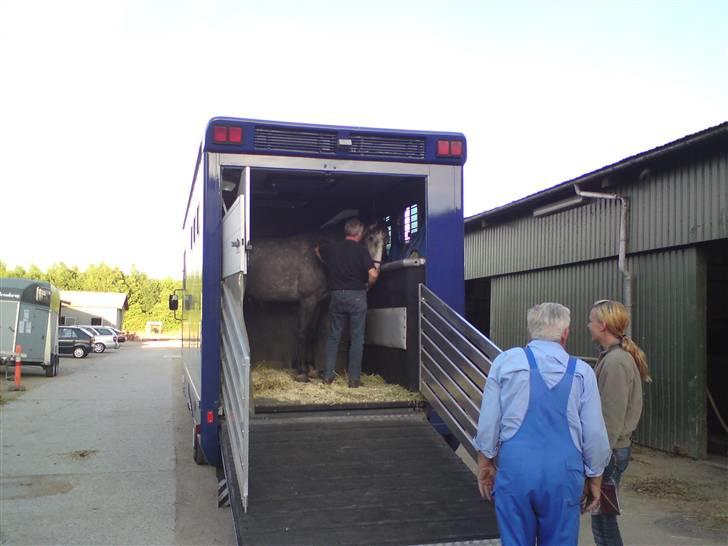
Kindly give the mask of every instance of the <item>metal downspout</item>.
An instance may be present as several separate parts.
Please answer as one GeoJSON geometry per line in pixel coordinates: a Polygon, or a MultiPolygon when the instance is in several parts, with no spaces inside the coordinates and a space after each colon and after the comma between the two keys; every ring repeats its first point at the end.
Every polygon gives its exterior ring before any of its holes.
{"type": "Polygon", "coordinates": [[[625,332],[627,336],[631,336],[632,326],[632,277],[631,273],[626,266],[626,260],[628,236],[629,203],[627,198],[619,195],[586,191],[582,191],[577,184],[574,187],[577,195],[587,198],[598,199],[618,200],[622,203],[621,212],[619,243],[618,266],[623,278],[623,297],[625,307],[630,317],[630,321],[625,332]]]}

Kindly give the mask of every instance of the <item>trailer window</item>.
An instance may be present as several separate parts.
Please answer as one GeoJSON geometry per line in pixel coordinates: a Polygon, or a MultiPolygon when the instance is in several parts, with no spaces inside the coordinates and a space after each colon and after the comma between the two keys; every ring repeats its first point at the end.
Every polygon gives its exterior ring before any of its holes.
{"type": "Polygon", "coordinates": [[[392,243],[392,221],[391,216],[387,216],[383,219],[387,229],[387,236],[386,253],[389,257],[391,251],[392,243]]]}
{"type": "Polygon", "coordinates": [[[417,233],[419,227],[418,210],[417,204],[413,204],[405,209],[404,216],[404,241],[409,242],[412,237],[417,233]]]}

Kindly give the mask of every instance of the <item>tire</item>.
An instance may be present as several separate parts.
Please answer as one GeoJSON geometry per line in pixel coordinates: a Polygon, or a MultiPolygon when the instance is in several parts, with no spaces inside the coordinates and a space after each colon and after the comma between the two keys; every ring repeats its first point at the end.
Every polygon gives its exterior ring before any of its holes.
{"type": "Polygon", "coordinates": [[[102,343],[100,342],[96,342],[93,346],[93,351],[96,353],[102,353],[106,350],[106,346],[102,343]]]}
{"type": "Polygon", "coordinates": [[[50,361],[49,365],[43,367],[45,372],[46,377],[53,377],[57,376],[58,372],[59,360],[59,356],[55,354],[51,354],[50,361]]]}
{"type": "Polygon", "coordinates": [[[193,458],[196,464],[205,466],[206,462],[203,451],[199,443],[199,438],[195,430],[195,427],[193,427],[193,458]]]}
{"type": "Polygon", "coordinates": [[[73,350],[73,356],[76,358],[84,358],[87,356],[87,352],[85,348],[81,347],[75,347],[73,350]]]}

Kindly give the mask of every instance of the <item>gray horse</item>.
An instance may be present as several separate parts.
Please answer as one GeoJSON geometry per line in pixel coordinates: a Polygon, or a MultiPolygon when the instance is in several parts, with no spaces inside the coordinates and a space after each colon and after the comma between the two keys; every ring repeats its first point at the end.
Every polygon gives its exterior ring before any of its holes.
{"type": "MultiPolygon", "coordinates": [[[[296,380],[307,381],[309,376],[315,376],[315,368],[312,361],[306,362],[307,349],[313,355],[313,343],[321,303],[327,296],[327,281],[325,269],[314,253],[314,248],[326,240],[341,239],[328,231],[276,239],[255,240],[249,258],[245,293],[257,300],[267,302],[297,302],[299,306],[296,342],[296,352],[292,365],[297,371],[296,380]]],[[[379,224],[373,224],[366,228],[362,240],[366,246],[373,260],[381,262],[387,240],[387,228],[379,224]]]]}

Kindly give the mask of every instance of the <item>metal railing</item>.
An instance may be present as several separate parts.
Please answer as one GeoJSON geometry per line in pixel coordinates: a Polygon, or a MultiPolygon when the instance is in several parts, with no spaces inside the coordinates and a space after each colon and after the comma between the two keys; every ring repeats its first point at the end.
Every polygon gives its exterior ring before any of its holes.
{"type": "Polygon", "coordinates": [[[231,458],[235,468],[235,476],[242,500],[243,508],[247,513],[248,501],[249,439],[250,411],[250,347],[243,317],[243,275],[239,274],[229,277],[223,284],[222,327],[222,399],[225,416],[224,424],[230,443],[232,454],[231,458]]]}
{"type": "Polygon", "coordinates": [[[419,289],[420,357],[420,391],[426,399],[474,460],[478,454],[473,441],[476,434],[479,414],[486,381],[492,361],[502,352],[497,346],[421,283],[419,289]]]}

